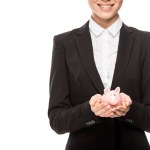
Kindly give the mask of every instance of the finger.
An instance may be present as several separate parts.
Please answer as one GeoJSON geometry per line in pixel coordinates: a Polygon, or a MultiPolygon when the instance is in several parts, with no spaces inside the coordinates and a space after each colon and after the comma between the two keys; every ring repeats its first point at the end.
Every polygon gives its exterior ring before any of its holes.
{"type": "Polygon", "coordinates": [[[113,113],[116,115],[118,116],[116,117],[125,116],[126,114],[127,113],[119,110],[117,110],[113,113]]]}
{"type": "Polygon", "coordinates": [[[126,111],[128,108],[125,102],[122,102],[122,104],[113,109],[113,111],[118,110],[122,111],[126,111]]]}
{"type": "Polygon", "coordinates": [[[128,112],[130,108],[131,107],[122,106],[120,106],[115,109],[112,110],[115,111],[128,112]]]}
{"type": "Polygon", "coordinates": [[[110,118],[121,117],[119,116],[114,112],[111,112],[110,117],[109,115],[110,118]]]}
{"type": "Polygon", "coordinates": [[[124,93],[120,93],[122,100],[122,101],[126,102],[128,106],[132,104],[132,100],[131,100],[130,96],[124,93]]]}
{"type": "Polygon", "coordinates": [[[120,93],[120,95],[123,101],[125,98],[125,94],[124,93],[120,93]]]}
{"type": "Polygon", "coordinates": [[[92,100],[92,98],[89,102],[92,108],[93,106],[94,108],[94,106],[96,102],[96,100],[92,100]]]}
{"type": "Polygon", "coordinates": [[[101,95],[99,94],[95,94],[97,95],[92,96],[89,102],[89,103],[93,108],[95,104],[95,103],[100,102],[101,98],[101,95]]]}
{"type": "Polygon", "coordinates": [[[97,101],[97,99],[94,99],[94,95],[93,98],[92,96],[89,102],[92,107],[94,107],[94,106],[97,101]]]}
{"type": "Polygon", "coordinates": [[[129,111],[129,108],[125,108],[127,109],[113,109],[113,112],[117,113],[119,116],[122,112],[122,114],[126,113],[125,114],[129,111]]]}
{"type": "Polygon", "coordinates": [[[93,112],[94,110],[95,114],[96,112],[102,109],[108,105],[107,103],[96,103],[94,107],[91,108],[93,112]]]}
{"type": "Polygon", "coordinates": [[[128,102],[124,102],[126,107],[129,107],[130,105],[130,103],[128,102]]]}
{"type": "Polygon", "coordinates": [[[112,118],[116,117],[115,116],[115,113],[113,112],[111,112],[109,117],[112,118]]]}
{"type": "Polygon", "coordinates": [[[113,114],[112,112],[110,118],[122,117],[120,116],[122,115],[115,113],[117,112],[113,112],[113,114]]]}
{"type": "Polygon", "coordinates": [[[102,116],[101,115],[108,111],[109,107],[107,104],[106,106],[102,107],[100,109],[96,109],[98,110],[94,113],[98,116],[102,116]]]}
{"type": "Polygon", "coordinates": [[[102,114],[101,117],[110,117],[111,116],[111,112],[113,111],[107,111],[107,112],[102,114]]]}
{"type": "Polygon", "coordinates": [[[107,115],[111,110],[111,106],[109,105],[107,105],[101,109],[98,109],[100,110],[95,113],[97,116],[103,117],[107,117],[107,115]]]}
{"type": "Polygon", "coordinates": [[[130,99],[126,102],[125,103],[128,108],[132,103],[132,100],[130,99]]]}

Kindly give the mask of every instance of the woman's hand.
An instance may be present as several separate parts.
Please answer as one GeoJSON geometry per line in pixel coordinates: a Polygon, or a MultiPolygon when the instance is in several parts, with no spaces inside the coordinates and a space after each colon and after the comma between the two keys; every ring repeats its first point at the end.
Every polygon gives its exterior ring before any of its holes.
{"type": "Polygon", "coordinates": [[[122,99],[122,103],[118,106],[112,109],[112,112],[110,117],[112,118],[117,117],[125,116],[130,109],[131,103],[132,105],[132,100],[131,99],[128,95],[124,93],[120,93],[121,99],[122,99]]]}
{"type": "Polygon", "coordinates": [[[91,109],[94,113],[96,116],[103,117],[110,117],[112,112],[112,110],[111,105],[106,102],[101,102],[101,97],[103,97],[99,94],[95,94],[97,95],[92,96],[89,102],[91,107],[91,109]]]}
{"type": "Polygon", "coordinates": [[[108,117],[113,118],[118,117],[125,116],[130,109],[131,103],[132,105],[132,101],[131,99],[128,95],[124,93],[120,93],[121,99],[122,99],[122,103],[119,105],[115,107],[113,107],[109,104],[106,102],[101,102],[101,97],[103,97],[99,94],[95,94],[97,95],[92,96],[89,102],[91,107],[91,109],[94,113],[96,116],[103,117],[108,117]]]}

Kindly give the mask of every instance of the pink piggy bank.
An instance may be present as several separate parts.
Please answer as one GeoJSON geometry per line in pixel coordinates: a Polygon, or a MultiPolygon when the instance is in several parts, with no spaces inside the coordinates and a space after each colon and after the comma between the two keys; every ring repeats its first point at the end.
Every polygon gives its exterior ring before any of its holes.
{"type": "Polygon", "coordinates": [[[117,105],[121,103],[120,88],[121,87],[118,87],[114,90],[109,91],[111,90],[109,89],[104,89],[104,94],[102,96],[101,102],[107,102],[111,105],[113,106],[117,105]]]}

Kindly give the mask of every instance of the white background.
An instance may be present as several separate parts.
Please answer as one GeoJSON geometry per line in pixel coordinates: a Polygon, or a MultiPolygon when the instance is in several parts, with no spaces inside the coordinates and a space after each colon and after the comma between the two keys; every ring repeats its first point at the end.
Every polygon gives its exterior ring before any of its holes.
{"type": "MultiPolygon", "coordinates": [[[[49,93],[48,91],[52,44],[53,35],[63,32],[82,26],[90,17],[91,12],[89,8],[86,0],[18,0],[0,0],[0,149],[4,150],[8,150],[12,149],[17,150],[63,150],[65,146],[68,134],[62,135],[58,135],[50,128],[47,114],[49,93]]],[[[150,31],[150,23],[149,19],[150,9],[149,10],[150,0],[124,0],[124,4],[120,12],[120,15],[123,21],[128,25],[136,27],[140,29],[150,31]]],[[[149,141],[150,143],[150,134],[147,134],[149,141]]]]}

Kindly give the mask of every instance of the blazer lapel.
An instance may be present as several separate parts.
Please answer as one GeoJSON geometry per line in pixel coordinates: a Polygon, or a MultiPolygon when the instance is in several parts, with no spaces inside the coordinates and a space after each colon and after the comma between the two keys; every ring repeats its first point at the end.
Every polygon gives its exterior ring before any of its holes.
{"type": "Polygon", "coordinates": [[[89,29],[88,23],[86,23],[78,32],[75,38],[78,52],[82,63],[84,68],[87,73],[87,74],[92,82],[95,88],[97,89],[98,93],[101,93],[102,95],[104,87],[98,72],[96,67],[94,59],[92,43],[90,34],[89,29]]]}
{"type": "Polygon", "coordinates": [[[121,82],[122,79],[123,81],[123,76],[126,70],[127,66],[129,62],[130,54],[131,56],[132,47],[134,39],[134,37],[132,31],[131,32],[127,26],[123,24],[123,25],[120,32],[120,39],[118,49],[117,59],[116,62],[114,74],[111,88],[112,89],[117,88],[115,87],[120,86],[121,82]]]}
{"type": "MultiPolygon", "coordinates": [[[[77,48],[81,61],[86,72],[93,84],[97,91],[102,94],[103,92],[104,86],[97,70],[94,59],[93,51],[92,42],[89,30],[89,22],[87,22],[84,26],[80,28],[75,37],[77,48]]],[[[119,42],[117,58],[115,67],[114,74],[112,82],[111,89],[114,89],[121,84],[121,80],[123,80],[123,75],[125,72],[128,64],[132,49],[133,42],[134,40],[134,36],[132,32],[127,26],[123,24],[123,25],[120,32],[120,38],[119,42]]]]}

